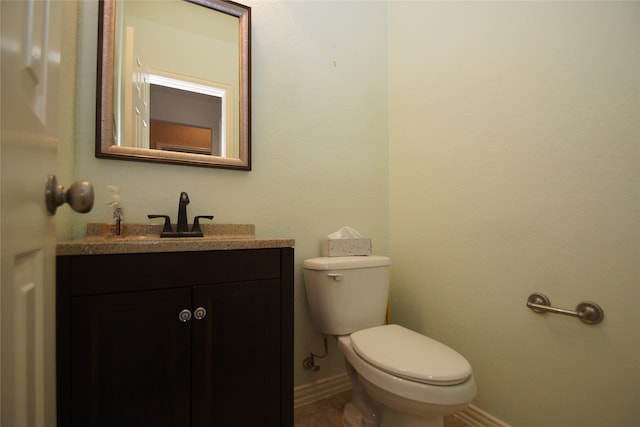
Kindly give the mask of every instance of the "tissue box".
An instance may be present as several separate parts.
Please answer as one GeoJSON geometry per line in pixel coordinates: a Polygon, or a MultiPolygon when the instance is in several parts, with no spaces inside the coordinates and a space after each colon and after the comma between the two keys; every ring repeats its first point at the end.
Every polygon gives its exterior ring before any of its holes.
{"type": "Polygon", "coordinates": [[[371,255],[371,250],[372,246],[370,238],[358,238],[356,239],[331,239],[322,241],[322,256],[334,257],[345,256],[364,256],[371,255]]]}

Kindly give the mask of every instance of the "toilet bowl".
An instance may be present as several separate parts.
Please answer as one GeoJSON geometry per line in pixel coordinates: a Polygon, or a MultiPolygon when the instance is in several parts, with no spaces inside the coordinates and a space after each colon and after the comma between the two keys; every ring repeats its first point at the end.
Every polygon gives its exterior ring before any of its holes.
{"type": "Polygon", "coordinates": [[[476,395],[476,385],[469,362],[456,351],[437,341],[399,325],[384,325],[384,315],[388,299],[390,258],[381,256],[315,258],[303,262],[306,291],[312,319],[317,329],[324,334],[337,336],[338,347],[345,357],[347,370],[353,385],[353,400],[344,407],[343,419],[346,427],[439,427],[443,425],[443,416],[463,410],[476,395]]]}
{"type": "Polygon", "coordinates": [[[350,374],[352,381],[361,384],[366,394],[374,400],[374,408],[363,412],[376,413],[371,422],[363,424],[361,420],[351,424],[346,420],[348,427],[368,425],[385,427],[442,426],[443,416],[461,411],[473,400],[477,390],[470,366],[466,360],[452,349],[432,339],[397,325],[384,325],[337,337],[338,347],[353,370],[350,374]]]}

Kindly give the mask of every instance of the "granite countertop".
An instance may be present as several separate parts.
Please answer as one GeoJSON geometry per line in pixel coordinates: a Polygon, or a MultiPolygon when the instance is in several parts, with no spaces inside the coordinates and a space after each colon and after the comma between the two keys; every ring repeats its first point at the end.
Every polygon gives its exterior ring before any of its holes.
{"type": "Polygon", "coordinates": [[[272,248],[295,247],[295,239],[279,238],[255,238],[255,226],[251,224],[200,224],[205,237],[159,238],[162,225],[150,224],[124,224],[120,237],[110,234],[110,225],[100,224],[87,224],[87,237],[83,240],[57,242],[57,256],[78,255],[92,255],[167,252],[174,252],[272,248]]]}

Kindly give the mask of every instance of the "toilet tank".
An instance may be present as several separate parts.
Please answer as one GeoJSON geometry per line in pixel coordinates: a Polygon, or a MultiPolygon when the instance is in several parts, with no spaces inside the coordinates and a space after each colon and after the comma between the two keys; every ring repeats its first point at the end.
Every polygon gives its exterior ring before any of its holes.
{"type": "Polygon", "coordinates": [[[390,258],[382,256],[349,256],[347,257],[324,257],[308,259],[303,262],[305,287],[312,320],[317,330],[328,335],[345,335],[360,330],[385,324],[389,290],[389,282],[390,258]]]}

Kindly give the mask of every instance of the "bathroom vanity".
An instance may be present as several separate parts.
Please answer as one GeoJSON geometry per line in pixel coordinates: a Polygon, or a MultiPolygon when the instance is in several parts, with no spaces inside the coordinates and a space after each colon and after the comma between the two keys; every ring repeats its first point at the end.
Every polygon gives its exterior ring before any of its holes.
{"type": "Polygon", "coordinates": [[[219,239],[123,239],[58,244],[57,275],[58,426],[62,427],[127,426],[181,427],[228,426],[293,426],[293,240],[219,239]]]}

